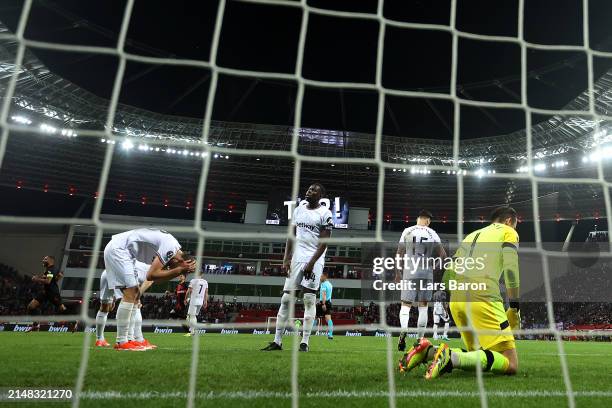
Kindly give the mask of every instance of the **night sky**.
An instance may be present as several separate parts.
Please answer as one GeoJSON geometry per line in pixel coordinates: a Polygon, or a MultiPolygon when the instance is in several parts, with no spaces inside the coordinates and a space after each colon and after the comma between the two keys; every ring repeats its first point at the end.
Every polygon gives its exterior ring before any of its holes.
{"type": "MultiPolygon", "coordinates": [[[[290,73],[294,71],[302,13],[300,8],[250,4],[228,1],[225,10],[217,63],[225,67],[290,73]]],[[[217,1],[139,1],[135,5],[130,23],[126,50],[138,55],[208,60],[217,8],[217,1]]],[[[306,78],[333,81],[374,82],[378,29],[377,21],[339,18],[310,14],[303,73],[306,78]]],[[[451,34],[442,31],[405,29],[387,26],[382,83],[388,88],[449,93],[451,65],[451,34]]],[[[154,65],[129,62],[124,77],[120,102],[160,113],[203,118],[211,72],[201,68],[154,65]]],[[[125,3],[121,1],[34,1],[26,33],[27,38],[55,42],[115,47],[125,3]]],[[[462,98],[487,101],[520,102],[520,47],[516,44],[459,39],[458,93],[462,98]]],[[[220,75],[213,116],[217,120],[286,125],[291,125],[297,87],[293,81],[245,78],[220,75]]],[[[531,106],[555,109],[562,108],[587,87],[586,61],[584,53],[530,50],[528,54],[528,99],[531,106]]],[[[375,128],[377,96],[375,92],[307,87],[304,101],[303,126],[374,133],[375,128]]],[[[384,133],[397,136],[451,139],[453,122],[451,102],[430,99],[388,97],[386,101],[384,133]]],[[[578,0],[527,0],[525,8],[525,36],[528,41],[546,44],[582,44],[582,2],[578,0]]],[[[33,49],[34,53],[55,73],[102,97],[110,97],[117,61],[114,57],[33,49]]],[[[518,0],[458,0],[457,27],[461,30],[481,34],[517,36],[518,0]]],[[[509,133],[524,127],[524,115],[520,110],[463,107],[461,138],[471,138],[509,133]]],[[[384,10],[385,17],[400,21],[449,25],[451,0],[386,0],[384,10]]],[[[609,23],[612,19],[612,3],[604,0],[591,0],[590,41],[594,49],[612,51],[609,23]]],[[[372,13],[376,11],[377,1],[309,0],[308,5],[324,8],[372,13]]],[[[0,10],[0,20],[13,29],[16,25],[22,1],[6,0],[0,10]]],[[[596,78],[612,66],[611,61],[595,59],[596,78]]]]}

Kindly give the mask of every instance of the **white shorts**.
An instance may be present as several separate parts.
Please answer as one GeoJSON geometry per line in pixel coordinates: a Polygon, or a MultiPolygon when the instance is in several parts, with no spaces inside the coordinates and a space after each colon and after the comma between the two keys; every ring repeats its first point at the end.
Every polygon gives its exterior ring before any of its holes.
{"type": "Polygon", "coordinates": [[[407,289],[401,290],[401,301],[409,303],[422,302],[427,302],[431,301],[432,295],[432,290],[426,289],[420,289],[425,288],[433,282],[429,279],[415,278],[403,278],[409,282],[413,282],[411,287],[414,287],[414,290],[407,289]]]}
{"type": "Polygon", "coordinates": [[[106,246],[104,252],[104,259],[107,275],[108,287],[111,289],[137,287],[139,286],[137,272],[134,265],[134,260],[127,249],[115,247],[114,242],[111,240],[106,246]]]}
{"type": "Polygon", "coordinates": [[[122,298],[122,291],[116,288],[111,291],[108,285],[107,274],[106,270],[104,270],[101,275],[100,280],[100,291],[99,296],[101,304],[109,304],[114,301],[122,298]]]}
{"type": "Polygon", "coordinates": [[[293,262],[292,260],[288,277],[285,280],[283,291],[300,290],[304,287],[316,291],[320,285],[320,280],[323,270],[323,263],[316,263],[313,269],[313,277],[309,279],[304,278],[302,271],[307,262],[293,262]]]}
{"type": "Polygon", "coordinates": [[[196,316],[199,315],[202,305],[191,305],[190,303],[187,314],[190,315],[196,316]]]}
{"type": "Polygon", "coordinates": [[[434,312],[433,319],[434,317],[434,324],[438,324],[440,321],[441,318],[445,323],[449,321],[449,317],[447,312],[444,309],[443,313],[439,314],[441,313],[434,312]]]}

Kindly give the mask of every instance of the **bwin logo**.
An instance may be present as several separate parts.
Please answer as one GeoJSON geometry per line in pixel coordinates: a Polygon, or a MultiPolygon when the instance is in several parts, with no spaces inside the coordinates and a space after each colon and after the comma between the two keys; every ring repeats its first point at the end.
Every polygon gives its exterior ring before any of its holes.
{"type": "Polygon", "coordinates": [[[173,333],[173,329],[171,328],[162,328],[156,327],[154,331],[154,333],[170,334],[173,333]]]}
{"type": "Polygon", "coordinates": [[[221,332],[221,334],[238,334],[238,330],[234,329],[222,329],[221,332]]]}
{"type": "Polygon", "coordinates": [[[48,330],[48,332],[68,332],[68,327],[64,326],[57,327],[51,326],[50,326],[48,330]]]}
{"type": "Polygon", "coordinates": [[[351,332],[347,331],[345,334],[345,336],[351,336],[358,337],[362,336],[362,333],[360,332],[351,332]]]}

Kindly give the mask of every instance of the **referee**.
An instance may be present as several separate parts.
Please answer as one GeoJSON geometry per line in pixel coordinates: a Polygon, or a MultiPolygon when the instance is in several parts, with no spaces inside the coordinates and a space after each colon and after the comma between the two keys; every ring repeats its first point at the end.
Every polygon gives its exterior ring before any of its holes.
{"type": "Polygon", "coordinates": [[[321,275],[320,294],[320,300],[317,306],[317,317],[322,317],[324,316],[327,323],[328,328],[327,335],[329,340],[333,340],[333,322],[331,318],[332,305],[331,301],[332,297],[332,292],[333,288],[331,284],[328,279],[328,273],[324,270],[321,275]]]}

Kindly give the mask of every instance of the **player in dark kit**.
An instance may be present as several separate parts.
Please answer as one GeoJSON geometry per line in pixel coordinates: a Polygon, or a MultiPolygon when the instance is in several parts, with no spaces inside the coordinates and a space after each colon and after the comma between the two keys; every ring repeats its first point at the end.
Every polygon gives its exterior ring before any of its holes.
{"type": "Polygon", "coordinates": [[[176,318],[182,319],[186,319],[186,308],[185,303],[186,295],[188,288],[186,281],[186,274],[182,274],[178,276],[179,280],[179,284],[177,285],[175,290],[176,302],[174,310],[176,318]]]}
{"type": "MultiPolygon", "coordinates": [[[[63,274],[55,263],[55,258],[52,256],[46,256],[42,259],[43,271],[42,275],[36,275],[32,277],[32,281],[40,286],[35,296],[27,306],[27,310],[28,314],[32,315],[46,302],[53,304],[60,313],[66,312],[66,308],[62,301],[59,288],[58,283],[62,278],[63,274]]],[[[38,323],[34,323],[33,328],[34,330],[38,329],[38,323]]]]}

